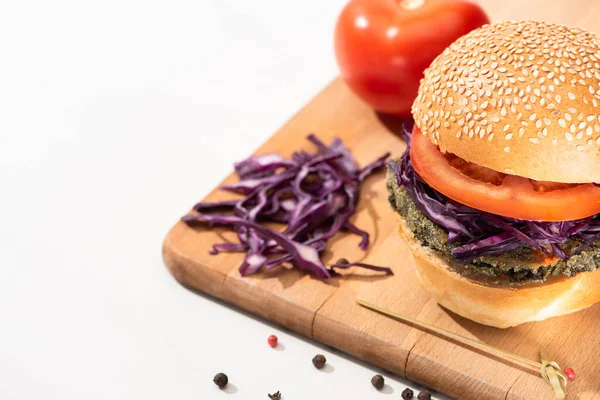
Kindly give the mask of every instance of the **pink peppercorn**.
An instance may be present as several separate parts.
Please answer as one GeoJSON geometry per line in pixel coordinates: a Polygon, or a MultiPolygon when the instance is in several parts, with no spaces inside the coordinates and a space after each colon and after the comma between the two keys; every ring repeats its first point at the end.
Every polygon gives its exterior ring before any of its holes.
{"type": "Polygon", "coordinates": [[[277,336],[273,335],[270,335],[268,338],[268,343],[272,348],[276,347],[278,343],[278,339],[277,336]]]}
{"type": "Polygon", "coordinates": [[[570,381],[574,381],[576,377],[576,375],[573,369],[571,368],[566,368],[564,371],[565,375],[566,375],[568,380],[570,381]]]}

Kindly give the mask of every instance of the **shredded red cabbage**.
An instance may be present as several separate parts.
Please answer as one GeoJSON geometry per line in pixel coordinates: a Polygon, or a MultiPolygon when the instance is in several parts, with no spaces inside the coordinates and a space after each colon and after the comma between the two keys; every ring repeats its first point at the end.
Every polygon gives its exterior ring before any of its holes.
{"type": "Polygon", "coordinates": [[[388,268],[365,263],[355,262],[337,261],[335,264],[331,265],[330,273],[334,276],[341,275],[334,269],[344,269],[356,266],[359,267],[371,270],[376,271],[384,272],[389,275],[393,272],[388,268]]]}
{"type": "Polygon", "coordinates": [[[365,178],[384,165],[389,153],[360,169],[342,141],[336,137],[328,147],[314,135],[309,135],[307,139],[317,147],[317,154],[301,151],[293,154],[290,161],[275,153],[251,157],[234,165],[239,181],[234,183],[222,185],[221,189],[244,195],[242,199],[217,202],[204,202],[196,204],[193,209],[197,212],[185,216],[181,219],[188,224],[224,225],[232,227],[238,235],[239,243],[219,243],[213,245],[210,254],[222,252],[246,252],[246,257],[240,268],[240,273],[245,276],[255,273],[264,267],[268,270],[287,262],[301,269],[314,273],[323,280],[340,274],[334,270],[355,266],[391,274],[391,269],[362,263],[337,263],[328,269],[321,260],[320,255],[326,248],[326,241],[343,229],[361,237],[360,249],[367,249],[369,242],[369,234],[351,223],[350,219],[355,212],[359,196],[359,186],[365,178]],[[284,229],[280,232],[265,226],[263,222],[285,223],[284,229]]]}
{"type": "Polygon", "coordinates": [[[392,160],[388,161],[387,165],[395,175],[399,186],[404,187],[418,209],[431,220],[448,231],[448,241],[460,244],[452,250],[453,259],[462,262],[470,262],[481,256],[502,254],[526,245],[530,246],[549,255],[554,255],[566,260],[580,252],[600,238],[600,214],[580,220],[557,222],[548,222],[514,219],[491,214],[457,203],[430,187],[415,171],[410,159],[411,133],[405,127],[403,131],[408,147],[399,162],[392,160]],[[579,239],[583,244],[567,254],[561,246],[569,239],[579,239]]]}

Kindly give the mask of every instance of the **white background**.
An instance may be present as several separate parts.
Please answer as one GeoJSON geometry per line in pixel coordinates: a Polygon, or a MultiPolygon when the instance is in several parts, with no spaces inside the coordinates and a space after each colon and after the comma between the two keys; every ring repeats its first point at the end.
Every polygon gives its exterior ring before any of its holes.
{"type": "Polygon", "coordinates": [[[337,74],[332,47],[333,25],[345,0],[161,1],[20,1],[0,4],[0,344],[0,399],[267,399],[267,393],[282,390],[285,399],[399,399],[405,383],[391,378],[384,394],[377,393],[368,382],[376,370],[179,286],[164,268],[160,253],[162,238],[175,221],[229,172],[233,161],[248,155],[337,74]],[[214,373],[225,371],[233,382],[228,393],[219,391],[212,383],[214,373]],[[328,372],[316,371],[309,360],[319,351],[327,355],[331,368],[328,372]],[[266,343],[268,334],[279,335],[283,351],[271,350],[266,343]]]}

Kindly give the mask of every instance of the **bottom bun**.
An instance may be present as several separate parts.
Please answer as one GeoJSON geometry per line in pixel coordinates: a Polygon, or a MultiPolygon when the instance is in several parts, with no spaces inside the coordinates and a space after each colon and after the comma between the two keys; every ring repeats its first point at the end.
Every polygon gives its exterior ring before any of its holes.
{"type": "Polygon", "coordinates": [[[402,235],[412,252],[417,275],[424,289],[442,306],[462,316],[482,324],[500,328],[505,328],[532,321],[538,321],[584,309],[600,301],[600,268],[590,272],[582,272],[573,277],[554,277],[543,283],[534,283],[521,286],[488,286],[474,281],[454,272],[448,262],[431,249],[422,245],[409,229],[404,219],[400,219],[400,230],[402,235]]]}

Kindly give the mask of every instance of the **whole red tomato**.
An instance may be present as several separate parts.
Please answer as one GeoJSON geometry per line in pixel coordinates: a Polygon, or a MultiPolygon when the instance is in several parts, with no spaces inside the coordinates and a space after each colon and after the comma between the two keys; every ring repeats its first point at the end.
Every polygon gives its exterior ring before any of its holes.
{"type": "Polygon", "coordinates": [[[465,0],[351,0],[344,8],[337,22],[335,34],[335,50],[342,77],[356,94],[379,111],[394,114],[407,115],[416,96],[423,72],[438,55],[455,40],[474,29],[488,23],[489,19],[481,7],[471,1],[465,0]]]}

